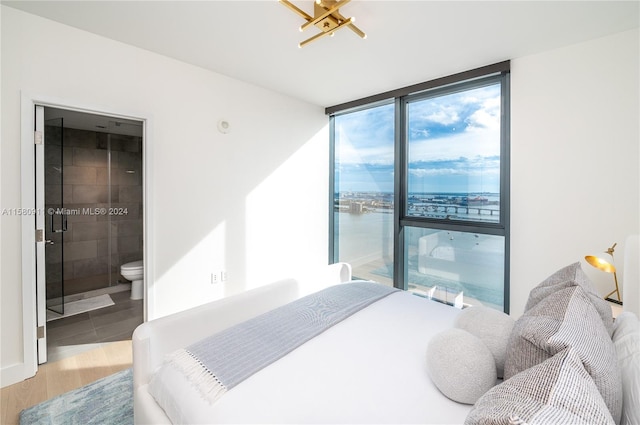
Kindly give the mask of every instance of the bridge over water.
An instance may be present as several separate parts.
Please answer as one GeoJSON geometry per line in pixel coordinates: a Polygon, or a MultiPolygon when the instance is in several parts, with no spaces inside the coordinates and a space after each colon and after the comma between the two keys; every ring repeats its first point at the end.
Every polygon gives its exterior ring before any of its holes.
{"type": "Polygon", "coordinates": [[[475,213],[478,215],[489,215],[493,216],[494,214],[499,215],[500,211],[499,209],[492,209],[485,206],[470,206],[448,205],[428,205],[424,206],[410,208],[411,215],[415,215],[416,212],[421,213],[440,213],[469,214],[475,213]]]}

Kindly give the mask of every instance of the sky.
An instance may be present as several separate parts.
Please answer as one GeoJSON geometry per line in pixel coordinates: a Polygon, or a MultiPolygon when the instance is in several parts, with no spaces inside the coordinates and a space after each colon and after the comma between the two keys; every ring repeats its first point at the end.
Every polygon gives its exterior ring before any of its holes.
{"type": "MultiPolygon", "coordinates": [[[[410,192],[453,192],[458,193],[499,192],[500,144],[500,88],[499,83],[460,92],[431,97],[411,102],[407,105],[408,132],[408,176],[410,192]]],[[[339,191],[361,191],[392,192],[394,173],[394,104],[388,104],[336,117],[336,180],[339,191]]]]}

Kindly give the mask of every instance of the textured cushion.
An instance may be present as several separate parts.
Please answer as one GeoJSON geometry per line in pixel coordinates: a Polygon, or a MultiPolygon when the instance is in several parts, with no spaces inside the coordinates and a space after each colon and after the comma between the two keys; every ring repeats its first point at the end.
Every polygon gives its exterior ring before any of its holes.
{"type": "Polygon", "coordinates": [[[497,377],[494,358],[491,352],[481,340],[466,331],[453,328],[440,333],[434,336],[429,343],[427,350],[427,368],[430,378],[439,390],[447,397],[460,403],[473,404],[479,397],[496,384],[497,377]]]}
{"type": "Polygon", "coordinates": [[[613,329],[613,321],[611,307],[598,293],[591,282],[582,269],[580,263],[576,262],[557,271],[543,281],[531,291],[524,311],[526,311],[532,308],[543,299],[561,289],[574,286],[578,286],[583,289],[598,312],[610,336],[613,329]]]}
{"type": "Polygon", "coordinates": [[[585,369],[576,351],[567,348],[544,362],[522,372],[490,390],[477,401],[474,407],[465,420],[466,425],[484,424],[505,425],[518,422],[512,419],[517,418],[529,425],[586,424],[611,424],[615,423],[595,384],[585,369]]]}
{"type": "Polygon", "coordinates": [[[463,310],[457,317],[454,324],[455,327],[465,330],[479,338],[487,346],[494,356],[496,363],[497,377],[503,378],[505,357],[508,340],[515,322],[512,317],[498,310],[482,306],[474,306],[463,310]]]}
{"type": "Polygon", "coordinates": [[[580,358],[594,381],[610,411],[613,418],[618,422],[621,414],[622,396],[621,378],[614,345],[588,295],[579,286],[573,286],[555,292],[538,303],[517,320],[509,340],[505,365],[505,380],[527,369],[540,363],[558,353],[567,347],[572,347],[580,358]]]}
{"type": "Polygon", "coordinates": [[[640,325],[636,316],[630,312],[623,312],[616,318],[613,336],[613,340],[616,350],[618,361],[622,376],[623,398],[622,408],[621,425],[635,425],[640,424],[640,325]]]}
{"type": "Polygon", "coordinates": [[[639,326],[638,317],[633,313],[628,311],[624,311],[616,317],[614,324],[614,328],[612,336],[612,339],[614,343],[629,334],[638,333],[639,331],[639,326]]]}

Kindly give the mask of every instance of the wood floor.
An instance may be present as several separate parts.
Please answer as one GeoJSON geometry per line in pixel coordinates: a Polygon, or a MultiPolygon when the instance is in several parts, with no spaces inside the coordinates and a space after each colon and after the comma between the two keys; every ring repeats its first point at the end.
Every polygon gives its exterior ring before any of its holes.
{"type": "Polygon", "coordinates": [[[143,300],[130,300],[130,291],[110,292],[114,305],[100,309],[52,321],[47,323],[48,349],[48,362],[38,367],[36,376],[22,382],[0,389],[1,399],[0,424],[19,424],[19,412],[24,409],[132,366],[132,354],[131,337],[135,328],[143,322],[143,300]]]}
{"type": "Polygon", "coordinates": [[[103,345],[96,349],[39,366],[36,376],[19,383],[0,389],[1,407],[0,423],[12,425],[19,423],[19,414],[22,410],[66,392],[70,391],[132,366],[132,351],[131,340],[114,342],[103,345]]]}

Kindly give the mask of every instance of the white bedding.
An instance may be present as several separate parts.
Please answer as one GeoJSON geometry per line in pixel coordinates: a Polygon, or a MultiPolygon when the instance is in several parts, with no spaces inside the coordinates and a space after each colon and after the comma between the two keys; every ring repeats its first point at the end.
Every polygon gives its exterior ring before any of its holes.
{"type": "Polygon", "coordinates": [[[457,309],[404,292],[397,292],[375,303],[338,324],[257,373],[229,391],[213,405],[205,401],[180,372],[165,364],[154,375],[148,389],[173,423],[436,423],[441,424],[462,423],[472,406],[460,404],[444,397],[428,378],[426,366],[426,350],[430,338],[441,331],[452,327],[455,316],[459,313],[457,309]]]}

